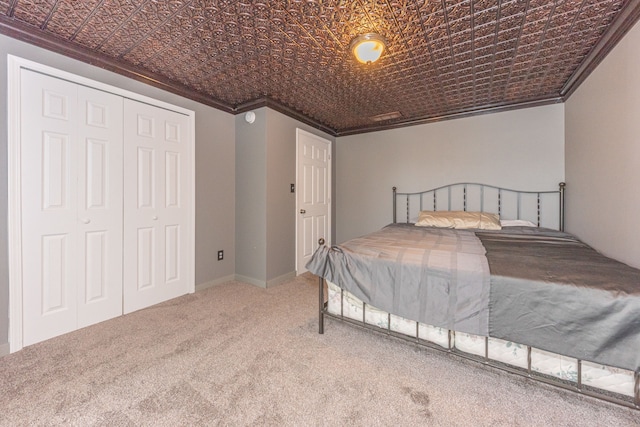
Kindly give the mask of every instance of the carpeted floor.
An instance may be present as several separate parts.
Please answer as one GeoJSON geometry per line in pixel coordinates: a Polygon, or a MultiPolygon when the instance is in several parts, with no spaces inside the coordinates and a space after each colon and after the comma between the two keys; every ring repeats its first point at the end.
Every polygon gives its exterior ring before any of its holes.
{"type": "Polygon", "coordinates": [[[635,411],[557,389],[483,367],[331,320],[327,321],[325,335],[317,334],[317,283],[314,277],[304,276],[267,290],[237,282],[231,282],[25,348],[0,360],[0,426],[41,425],[116,426],[252,425],[305,426],[321,425],[414,426],[640,426],[640,411],[635,411]]]}

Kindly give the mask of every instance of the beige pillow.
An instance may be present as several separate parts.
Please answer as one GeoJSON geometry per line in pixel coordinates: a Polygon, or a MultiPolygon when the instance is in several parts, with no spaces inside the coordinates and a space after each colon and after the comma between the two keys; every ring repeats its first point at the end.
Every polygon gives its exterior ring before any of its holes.
{"type": "Polygon", "coordinates": [[[418,226],[425,226],[445,228],[467,229],[501,230],[499,215],[481,212],[449,211],[421,211],[419,215],[418,220],[415,225],[418,226]]]}

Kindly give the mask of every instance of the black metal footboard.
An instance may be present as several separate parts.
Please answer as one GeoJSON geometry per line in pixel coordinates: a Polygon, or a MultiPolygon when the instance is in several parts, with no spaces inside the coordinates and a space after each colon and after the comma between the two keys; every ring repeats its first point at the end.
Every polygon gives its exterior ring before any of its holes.
{"type": "MultiPolygon", "coordinates": [[[[630,408],[640,410],[640,372],[634,372],[634,398],[594,387],[582,384],[582,361],[577,359],[578,367],[578,376],[575,382],[564,380],[537,372],[532,369],[532,346],[522,346],[527,348],[527,368],[522,368],[494,360],[489,358],[489,337],[485,337],[485,356],[479,356],[465,352],[456,348],[453,338],[454,331],[448,331],[448,344],[446,349],[419,336],[419,323],[416,321],[416,337],[410,336],[392,330],[390,320],[386,329],[365,322],[367,304],[363,302],[363,320],[357,320],[344,316],[342,307],[339,315],[329,312],[324,293],[325,283],[323,278],[319,276],[319,334],[324,334],[324,320],[326,316],[345,323],[408,342],[421,347],[449,354],[453,356],[472,361],[494,369],[506,372],[591,397],[630,408]]],[[[344,297],[342,297],[341,307],[344,301],[344,297]]]]}

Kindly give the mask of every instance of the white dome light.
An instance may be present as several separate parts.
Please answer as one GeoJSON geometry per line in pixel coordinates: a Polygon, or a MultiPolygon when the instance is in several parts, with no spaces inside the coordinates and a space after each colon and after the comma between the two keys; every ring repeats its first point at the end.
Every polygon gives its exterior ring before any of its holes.
{"type": "Polygon", "coordinates": [[[356,37],[351,43],[350,48],[357,60],[362,63],[369,64],[375,62],[380,58],[386,47],[386,40],[381,36],[374,33],[369,33],[356,37]]]}

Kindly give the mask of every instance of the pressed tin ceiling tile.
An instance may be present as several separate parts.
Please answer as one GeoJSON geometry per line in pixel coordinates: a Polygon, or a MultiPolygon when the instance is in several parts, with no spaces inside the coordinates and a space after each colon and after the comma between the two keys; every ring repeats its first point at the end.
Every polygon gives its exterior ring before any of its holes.
{"type": "Polygon", "coordinates": [[[639,0],[469,0],[463,1],[401,0],[217,0],[88,0],[0,1],[0,32],[92,62],[108,64],[108,68],[155,84],[231,112],[240,112],[266,104],[334,134],[347,134],[445,118],[454,115],[562,101],[637,20],[640,13],[639,0]],[[385,37],[389,46],[379,62],[367,66],[353,60],[348,46],[355,36],[374,31],[385,37]]]}

